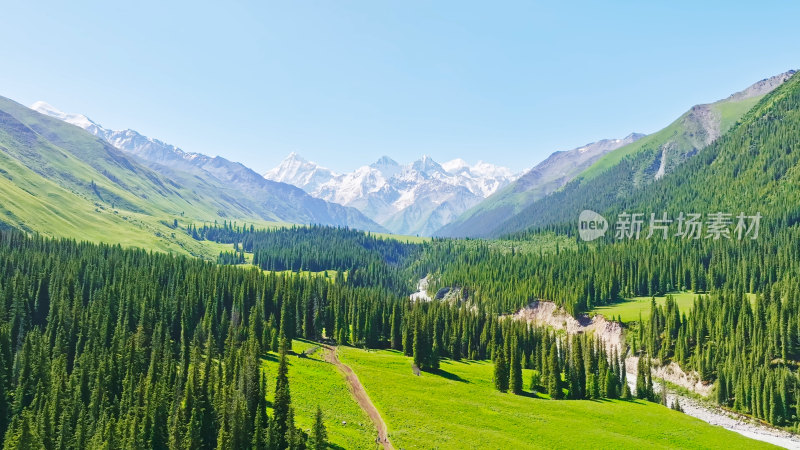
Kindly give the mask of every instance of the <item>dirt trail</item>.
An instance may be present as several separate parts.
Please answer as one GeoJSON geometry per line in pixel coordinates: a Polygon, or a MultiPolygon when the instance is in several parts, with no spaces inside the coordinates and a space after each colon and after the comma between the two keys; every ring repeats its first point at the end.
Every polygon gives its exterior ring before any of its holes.
{"type": "Polygon", "coordinates": [[[348,383],[348,387],[360,406],[368,415],[378,431],[378,439],[384,449],[394,449],[388,438],[388,434],[387,427],[380,414],[373,404],[354,371],[348,366],[340,361],[336,353],[336,348],[331,346],[325,345],[325,360],[330,363],[338,367],[344,375],[348,383]]]}

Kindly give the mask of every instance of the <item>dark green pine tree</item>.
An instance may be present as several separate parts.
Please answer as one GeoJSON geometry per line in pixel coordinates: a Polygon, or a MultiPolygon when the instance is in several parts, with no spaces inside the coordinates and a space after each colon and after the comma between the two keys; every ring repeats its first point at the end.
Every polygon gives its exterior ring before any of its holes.
{"type": "Polygon", "coordinates": [[[648,355],[645,367],[646,377],[646,391],[648,395],[648,400],[653,401],[655,400],[655,393],[652,378],[652,371],[651,367],[652,365],[651,360],[649,355],[648,355]]]}
{"type": "Polygon", "coordinates": [[[318,405],[314,424],[312,428],[309,445],[310,450],[322,450],[326,449],[328,445],[327,441],[328,437],[326,428],[323,421],[323,414],[319,405],[318,405]]]}
{"type": "Polygon", "coordinates": [[[281,308],[280,319],[280,329],[279,333],[280,339],[284,339],[290,342],[294,338],[296,326],[289,303],[288,299],[284,298],[281,308]]]}
{"type": "Polygon", "coordinates": [[[521,357],[516,338],[515,336],[511,347],[510,382],[510,388],[513,393],[518,395],[523,393],[522,368],[521,357]]]}
{"type": "Polygon", "coordinates": [[[286,450],[306,450],[306,436],[301,430],[295,427],[294,414],[294,408],[290,407],[288,412],[286,428],[287,428],[285,439],[287,443],[286,450]]]}
{"type": "Polygon", "coordinates": [[[413,356],[413,347],[415,331],[415,326],[414,326],[412,317],[406,313],[404,323],[405,321],[405,325],[403,328],[403,351],[405,356],[413,356]]]}
{"type": "Polygon", "coordinates": [[[417,312],[414,319],[413,351],[413,361],[416,366],[421,369],[425,369],[428,368],[429,354],[429,345],[427,337],[427,333],[425,327],[424,320],[421,316],[421,313],[417,312]]]}
{"type": "Polygon", "coordinates": [[[577,337],[573,337],[572,348],[571,357],[572,355],[569,386],[569,398],[574,399],[582,399],[586,397],[584,392],[586,381],[586,377],[584,359],[583,355],[581,339],[577,337]]]}
{"type": "Polygon", "coordinates": [[[727,385],[726,385],[724,372],[720,369],[718,372],[718,377],[716,385],[717,402],[719,405],[728,406],[728,400],[727,385]]]}
{"type": "Polygon", "coordinates": [[[11,380],[10,379],[11,368],[9,363],[10,357],[10,329],[8,325],[4,325],[0,330],[0,437],[4,436],[8,426],[11,406],[9,401],[9,397],[8,393],[11,380]]]}
{"type": "Polygon", "coordinates": [[[37,450],[45,447],[37,433],[34,425],[31,421],[31,414],[27,411],[19,416],[15,417],[15,424],[13,421],[6,435],[3,448],[10,450],[37,450]]]}
{"type": "Polygon", "coordinates": [[[195,378],[200,375],[196,371],[187,383],[192,383],[194,395],[190,420],[184,441],[186,448],[207,449],[212,449],[216,447],[214,428],[213,408],[209,398],[209,388],[208,383],[210,375],[210,370],[212,362],[210,353],[209,352],[203,365],[203,372],[202,379],[199,384],[195,378]]]}
{"type": "Polygon", "coordinates": [[[265,395],[266,391],[266,375],[261,374],[260,389],[260,394],[258,402],[257,409],[254,420],[253,435],[252,443],[251,444],[252,450],[266,450],[269,443],[269,427],[268,418],[266,412],[266,399],[265,395]]]}
{"type": "Polygon", "coordinates": [[[392,349],[398,350],[402,349],[402,318],[400,314],[400,308],[396,302],[392,309],[391,320],[391,325],[390,336],[391,334],[390,344],[392,349]]]}
{"type": "Polygon", "coordinates": [[[646,399],[650,396],[647,389],[647,377],[645,373],[646,370],[650,370],[645,366],[645,360],[643,356],[640,356],[638,360],[637,367],[636,392],[636,397],[639,399],[646,399]]]}
{"type": "Polygon", "coordinates": [[[499,392],[507,392],[509,387],[509,371],[502,344],[495,349],[494,374],[495,387],[499,392]]]}
{"type": "Polygon", "coordinates": [[[554,341],[550,348],[549,364],[549,371],[548,393],[552,399],[556,400],[564,398],[563,397],[561,374],[558,358],[557,347],[554,341]]]}
{"type": "Polygon", "coordinates": [[[273,416],[270,425],[269,436],[271,449],[284,449],[288,447],[287,434],[287,425],[290,420],[293,422],[293,417],[290,418],[290,413],[291,403],[286,356],[287,348],[288,344],[286,339],[282,339],[280,346],[280,358],[278,370],[276,376],[275,398],[273,404],[273,416]]]}

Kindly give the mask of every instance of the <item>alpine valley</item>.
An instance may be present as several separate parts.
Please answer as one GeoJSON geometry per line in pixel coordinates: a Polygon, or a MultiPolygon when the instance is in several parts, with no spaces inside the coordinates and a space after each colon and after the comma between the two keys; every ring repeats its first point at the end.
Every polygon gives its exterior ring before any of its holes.
{"type": "Polygon", "coordinates": [[[222,157],[190,152],[132,130],[111,130],[81,114],[65,113],[42,101],[28,107],[0,96],[0,442],[5,450],[135,449],[212,450],[663,448],[800,448],[800,76],[791,70],[762,80],[717,102],[697,104],[653,134],[628,133],[551,154],[522,172],[484,162],[436,161],[428,156],[402,164],[387,156],[342,174],[293,153],[264,175],[222,157]],[[601,218],[618,219],[616,234],[596,226],[601,218]],[[650,213],[635,233],[628,217],[650,213]],[[590,227],[576,221],[587,208],[594,212],[590,227]]]}

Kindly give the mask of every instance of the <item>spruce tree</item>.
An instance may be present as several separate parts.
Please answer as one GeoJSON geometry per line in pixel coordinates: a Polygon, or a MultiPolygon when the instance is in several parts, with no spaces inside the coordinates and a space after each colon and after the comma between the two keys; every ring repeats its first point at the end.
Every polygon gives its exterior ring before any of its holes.
{"type": "Polygon", "coordinates": [[[647,376],[645,373],[646,370],[650,370],[645,367],[645,361],[643,356],[638,357],[637,369],[636,392],[636,397],[639,399],[646,399],[650,397],[647,390],[647,376]]]}
{"type": "Polygon", "coordinates": [[[555,343],[550,347],[549,366],[549,374],[548,393],[553,400],[563,399],[561,372],[559,365],[557,350],[555,343]]]}
{"type": "Polygon", "coordinates": [[[315,417],[315,421],[311,432],[309,447],[313,450],[323,450],[327,448],[327,431],[323,421],[323,415],[320,406],[318,405],[315,417]]]}
{"type": "Polygon", "coordinates": [[[287,424],[291,420],[290,415],[291,402],[288,375],[288,368],[286,358],[287,348],[288,344],[286,339],[282,339],[280,347],[280,358],[278,370],[276,376],[275,398],[273,404],[273,417],[270,423],[269,435],[271,443],[270,447],[274,449],[283,449],[288,446],[287,435],[287,424]]]}
{"type": "Polygon", "coordinates": [[[507,392],[509,387],[509,371],[505,356],[504,351],[502,346],[498,346],[495,352],[494,371],[494,380],[496,389],[501,392],[507,392]]]}
{"type": "Polygon", "coordinates": [[[723,371],[719,369],[718,373],[718,377],[716,385],[717,403],[720,405],[727,406],[728,402],[727,386],[725,381],[725,377],[723,371]]]}
{"type": "Polygon", "coordinates": [[[402,331],[401,326],[402,320],[399,307],[397,303],[395,303],[392,308],[391,321],[391,328],[390,333],[391,337],[390,344],[392,349],[398,350],[402,349],[402,331]]]}
{"type": "Polygon", "coordinates": [[[511,351],[510,383],[510,388],[513,393],[518,395],[523,392],[522,370],[521,357],[517,342],[516,336],[512,342],[511,351]]]}
{"type": "Polygon", "coordinates": [[[420,369],[424,369],[428,358],[426,351],[427,346],[425,340],[425,334],[424,327],[421,321],[419,313],[415,313],[414,316],[413,349],[413,363],[420,369]]]}

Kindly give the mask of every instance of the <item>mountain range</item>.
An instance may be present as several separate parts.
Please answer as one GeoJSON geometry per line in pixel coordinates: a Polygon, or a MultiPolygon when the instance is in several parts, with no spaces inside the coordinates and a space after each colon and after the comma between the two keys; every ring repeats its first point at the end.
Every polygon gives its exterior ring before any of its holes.
{"type": "Polygon", "coordinates": [[[535,201],[546,196],[559,189],[592,165],[605,154],[643,138],[644,134],[632,133],[621,139],[606,139],[588,144],[570,151],[557,151],[506,187],[492,195],[437,231],[436,235],[456,237],[485,237],[493,224],[498,224],[516,214],[535,201]]]}
{"type": "Polygon", "coordinates": [[[176,233],[176,224],[229,221],[260,223],[321,224],[408,235],[463,237],[491,237],[571,221],[575,211],[586,209],[604,210],[620,204],[644,188],[661,180],[738,125],[767,95],[793,77],[792,70],[758,82],[722,100],[694,106],[662,130],[649,135],[634,133],[620,139],[605,139],[572,150],[556,152],[528,171],[516,174],[510,169],[482,162],[472,165],[458,158],[441,164],[427,156],[403,165],[386,156],[348,173],[338,173],[292,153],[277,167],[261,175],[242,164],[218,157],[189,152],[132,130],[110,130],[83,115],[66,113],[39,101],[30,109],[0,96],[0,192],[6,200],[0,207],[0,223],[46,234],[99,240],[109,232],[117,233],[120,243],[196,253],[195,244],[176,233]]]}
{"type": "Polygon", "coordinates": [[[471,165],[460,158],[439,164],[427,155],[409,164],[400,164],[385,155],[372,164],[360,167],[350,173],[340,174],[305,159],[293,152],[278,166],[264,174],[265,179],[293,184],[320,199],[356,208],[370,218],[396,234],[428,236],[518,177],[510,169],[483,162],[471,165]]]}
{"type": "MultiPolygon", "coordinates": [[[[244,219],[303,224],[311,223],[338,226],[350,226],[358,229],[382,232],[386,230],[356,210],[310,196],[303,191],[289,184],[267,180],[241,163],[233,162],[218,156],[213,157],[197,153],[186,152],[177,147],[143,135],[134,130],[109,130],[83,115],[65,113],[40,100],[31,106],[32,110],[76,126],[98,137],[150,169],[174,181],[176,185],[197,192],[203,192],[206,198],[218,200],[223,204],[219,211],[226,211],[225,205],[238,205],[241,211],[237,218],[244,219]]],[[[222,220],[229,218],[227,213],[216,212],[202,220],[222,220]]]]}
{"type": "Polygon", "coordinates": [[[567,156],[566,166],[573,164],[577,149],[562,155],[556,153],[524,175],[515,183],[493,195],[448,225],[437,231],[436,235],[454,237],[494,237],[527,229],[577,220],[577,213],[584,209],[600,210],[624,200],[644,187],[664,177],[723,135],[741,120],[761,99],[791,78],[796,71],[790,71],[761,80],[742,90],[714,103],[696,105],[663,129],[646,136],[634,134],[622,141],[607,142],[592,163],[572,170],[570,175],[554,182],[542,173],[551,173],[553,163],[567,156]]]}

